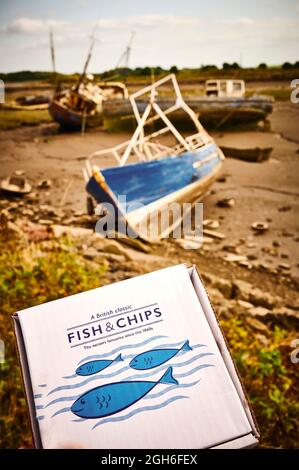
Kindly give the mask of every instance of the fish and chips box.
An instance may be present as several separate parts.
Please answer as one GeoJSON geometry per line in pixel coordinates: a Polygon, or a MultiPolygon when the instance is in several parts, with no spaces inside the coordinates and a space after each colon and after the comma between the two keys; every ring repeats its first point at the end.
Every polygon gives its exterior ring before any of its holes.
{"type": "Polygon", "coordinates": [[[254,417],[209,299],[196,268],[181,264],[16,312],[13,318],[22,372],[35,444],[36,448],[53,448],[152,449],[248,448],[257,444],[259,436],[254,417]]]}

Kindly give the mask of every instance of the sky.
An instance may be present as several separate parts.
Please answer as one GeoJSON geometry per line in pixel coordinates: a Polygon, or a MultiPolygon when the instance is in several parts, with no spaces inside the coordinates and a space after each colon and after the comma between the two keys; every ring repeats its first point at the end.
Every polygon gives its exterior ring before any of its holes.
{"type": "Polygon", "coordinates": [[[262,62],[272,65],[299,60],[299,0],[138,0],[0,0],[0,72],[8,72],[24,70],[51,70],[51,62],[49,44],[49,27],[53,28],[57,71],[64,73],[72,73],[82,70],[90,42],[90,34],[97,23],[96,42],[89,68],[89,72],[101,72],[115,67],[128,42],[132,31],[135,32],[129,64],[130,67],[159,66],[166,68],[175,65],[179,67],[198,67],[203,64],[214,64],[219,66],[224,62],[239,62],[243,67],[255,66],[262,62]]]}

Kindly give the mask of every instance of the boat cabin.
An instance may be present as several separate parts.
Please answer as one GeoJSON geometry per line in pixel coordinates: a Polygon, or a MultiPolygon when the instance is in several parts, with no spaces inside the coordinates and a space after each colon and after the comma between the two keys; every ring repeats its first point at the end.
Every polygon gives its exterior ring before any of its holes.
{"type": "Polygon", "coordinates": [[[226,80],[220,79],[222,80],[207,80],[205,83],[205,95],[208,97],[214,97],[225,98],[227,97],[244,98],[245,94],[245,82],[242,80],[234,80],[230,79],[226,80]]]}

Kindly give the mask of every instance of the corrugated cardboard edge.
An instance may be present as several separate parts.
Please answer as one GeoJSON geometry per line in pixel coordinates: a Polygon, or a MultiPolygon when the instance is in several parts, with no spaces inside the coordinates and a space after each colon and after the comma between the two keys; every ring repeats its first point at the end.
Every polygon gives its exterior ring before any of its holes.
{"type": "Polygon", "coordinates": [[[203,281],[197,269],[196,265],[187,266],[193,286],[203,308],[203,310],[209,325],[212,331],[221,355],[226,365],[228,371],[235,386],[247,417],[252,427],[252,438],[250,443],[246,436],[242,436],[238,439],[225,443],[221,443],[213,448],[244,448],[253,447],[257,445],[259,441],[260,434],[256,418],[243,383],[230,350],[229,346],[222,329],[217,315],[213,307],[210,297],[203,281]],[[192,278],[195,272],[199,282],[199,287],[202,287],[207,302],[206,306],[202,305],[202,299],[200,299],[199,294],[192,278]],[[214,324],[211,323],[214,319],[214,324]],[[238,445],[238,440],[240,445],[238,445]]]}
{"type": "Polygon", "coordinates": [[[32,384],[30,378],[30,374],[25,345],[21,328],[19,320],[18,313],[15,313],[12,317],[13,327],[17,345],[17,353],[20,366],[22,381],[26,399],[30,425],[35,448],[40,449],[42,448],[41,438],[38,423],[35,417],[36,415],[33,392],[32,384]]]}

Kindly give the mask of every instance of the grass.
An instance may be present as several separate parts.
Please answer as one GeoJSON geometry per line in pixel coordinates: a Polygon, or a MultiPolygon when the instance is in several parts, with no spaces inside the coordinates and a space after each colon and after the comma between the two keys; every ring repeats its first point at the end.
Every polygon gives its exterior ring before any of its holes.
{"type": "MultiPolygon", "coordinates": [[[[0,365],[0,400],[1,404],[0,419],[0,448],[15,448],[32,445],[25,399],[20,374],[10,316],[17,310],[96,287],[104,282],[104,268],[85,263],[78,255],[72,242],[66,238],[59,241],[49,241],[32,244],[23,244],[7,237],[0,241],[2,248],[0,255],[0,338],[5,339],[5,363],[0,365]]],[[[298,447],[299,407],[298,400],[299,366],[290,361],[290,343],[295,337],[294,331],[271,326],[267,327],[256,319],[250,321],[243,317],[235,317],[221,322],[234,358],[256,414],[261,432],[261,445],[288,448],[298,447]]]]}
{"type": "Polygon", "coordinates": [[[20,110],[16,111],[8,110],[0,110],[0,130],[6,130],[13,129],[17,128],[21,126],[34,126],[39,124],[52,122],[52,118],[47,110],[20,110]]]}
{"type": "Polygon", "coordinates": [[[58,243],[52,244],[50,250],[48,245],[38,244],[18,248],[15,242],[11,242],[4,251],[4,243],[1,244],[2,248],[0,255],[0,338],[4,340],[5,346],[5,362],[0,365],[0,400],[1,404],[0,417],[0,448],[15,448],[31,446],[32,444],[26,405],[20,373],[11,321],[11,315],[16,311],[28,307],[97,287],[101,284],[104,269],[101,265],[96,269],[86,265],[72,250],[72,244],[66,239],[58,243]]]}

